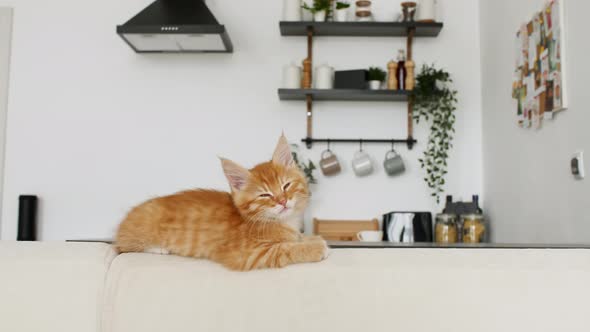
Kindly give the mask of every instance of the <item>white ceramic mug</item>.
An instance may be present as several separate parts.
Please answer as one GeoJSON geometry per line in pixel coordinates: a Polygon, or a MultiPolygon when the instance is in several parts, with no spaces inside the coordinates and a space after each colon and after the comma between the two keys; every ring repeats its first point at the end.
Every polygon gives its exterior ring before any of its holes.
{"type": "Polygon", "coordinates": [[[362,231],[358,233],[357,234],[357,239],[362,242],[381,242],[383,239],[383,232],[381,231],[362,231]]]}
{"type": "Polygon", "coordinates": [[[395,150],[390,150],[386,155],[384,162],[384,168],[386,172],[389,176],[393,176],[405,172],[405,167],[403,159],[395,150]]]}
{"type": "Polygon", "coordinates": [[[368,153],[361,151],[357,151],[354,156],[352,163],[352,167],[356,175],[360,177],[367,176],[372,173],[374,169],[372,160],[368,153]]]}

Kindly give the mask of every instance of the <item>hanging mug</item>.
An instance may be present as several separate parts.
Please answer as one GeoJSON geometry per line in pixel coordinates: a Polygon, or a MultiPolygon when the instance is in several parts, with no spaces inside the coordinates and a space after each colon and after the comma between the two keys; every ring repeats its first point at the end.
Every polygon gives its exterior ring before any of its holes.
{"type": "Polygon", "coordinates": [[[390,150],[386,155],[384,162],[384,168],[387,174],[391,176],[397,175],[405,171],[405,167],[404,162],[401,156],[394,150],[390,150]]]}
{"type": "Polygon", "coordinates": [[[339,174],[341,171],[341,166],[339,161],[336,155],[332,151],[328,149],[322,153],[320,162],[320,166],[322,173],[326,176],[331,176],[339,174]]]}
{"type": "Polygon", "coordinates": [[[352,167],[355,173],[358,177],[362,177],[370,175],[374,171],[373,163],[368,153],[361,150],[356,152],[352,161],[352,167]]]}

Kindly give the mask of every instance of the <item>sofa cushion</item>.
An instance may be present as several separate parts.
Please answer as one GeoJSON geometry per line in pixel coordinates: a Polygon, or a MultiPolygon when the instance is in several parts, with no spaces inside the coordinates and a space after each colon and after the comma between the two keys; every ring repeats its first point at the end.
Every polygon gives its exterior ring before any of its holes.
{"type": "Polygon", "coordinates": [[[322,263],[291,266],[281,270],[268,270],[243,273],[229,271],[212,262],[178,257],[143,254],[123,254],[114,259],[107,283],[106,305],[103,326],[105,332],[153,331],[262,332],[291,331],[296,332],[355,331],[525,331],[587,331],[586,317],[588,310],[586,299],[590,298],[590,250],[473,250],[399,249],[375,250],[343,249],[333,251],[330,257],[322,263]]]}
{"type": "Polygon", "coordinates": [[[0,331],[21,332],[53,331],[58,332],[98,332],[103,298],[103,288],[109,266],[115,254],[108,244],[17,242],[0,242],[0,331]]]}

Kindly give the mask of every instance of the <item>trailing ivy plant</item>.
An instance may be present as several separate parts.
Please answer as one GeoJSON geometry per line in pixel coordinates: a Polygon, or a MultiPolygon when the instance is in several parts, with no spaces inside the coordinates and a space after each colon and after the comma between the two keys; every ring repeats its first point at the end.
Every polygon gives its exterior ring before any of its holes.
{"type": "Polygon", "coordinates": [[[414,98],[413,115],[416,122],[424,121],[430,124],[430,133],[427,146],[423,156],[419,161],[426,174],[425,181],[431,190],[431,195],[436,198],[438,204],[444,191],[445,179],[447,173],[448,159],[455,131],[454,126],[456,120],[455,111],[457,107],[457,91],[452,88],[452,79],[450,74],[442,69],[437,69],[432,65],[424,65],[416,78],[416,85],[414,91],[414,98]]]}
{"type": "Polygon", "coordinates": [[[316,184],[317,182],[313,172],[317,169],[314,163],[310,160],[305,160],[299,157],[299,147],[295,144],[291,144],[293,160],[298,166],[304,174],[309,184],[316,184]]]}

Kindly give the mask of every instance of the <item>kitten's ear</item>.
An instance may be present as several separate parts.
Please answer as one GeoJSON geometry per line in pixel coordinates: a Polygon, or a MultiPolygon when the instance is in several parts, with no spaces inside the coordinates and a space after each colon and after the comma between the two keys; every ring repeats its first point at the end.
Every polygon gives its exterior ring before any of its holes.
{"type": "Polygon", "coordinates": [[[236,163],[227,159],[221,158],[222,166],[226,177],[230,185],[233,190],[242,190],[245,186],[247,182],[250,175],[249,171],[236,163]]]}
{"type": "Polygon", "coordinates": [[[294,163],[292,154],[291,149],[287,140],[283,133],[282,134],[277,145],[273,154],[272,161],[277,164],[282,165],[287,167],[291,167],[294,163]]]}

